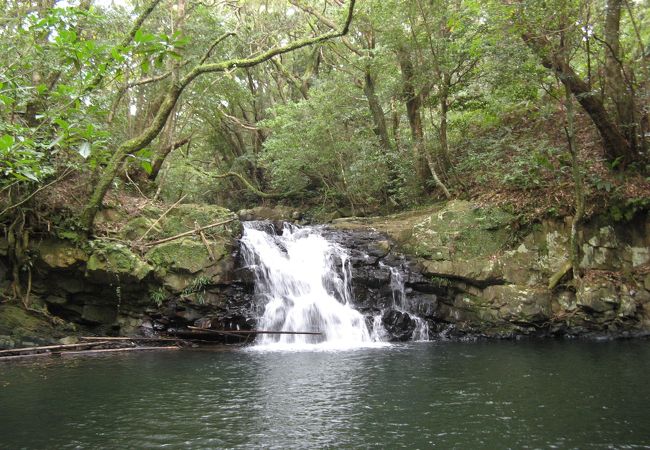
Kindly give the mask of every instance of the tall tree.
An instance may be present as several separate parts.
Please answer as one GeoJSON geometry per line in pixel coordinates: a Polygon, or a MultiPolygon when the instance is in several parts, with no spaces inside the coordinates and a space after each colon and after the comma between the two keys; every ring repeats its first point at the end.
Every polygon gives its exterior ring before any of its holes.
{"type": "Polygon", "coordinates": [[[278,55],[289,52],[347,34],[352,18],[355,0],[350,0],[347,16],[341,30],[332,31],[309,38],[299,39],[284,45],[271,48],[260,54],[243,58],[235,58],[216,63],[209,63],[202,61],[195,65],[175,82],[169,85],[161,103],[153,119],[139,135],[122,143],[117,149],[104,169],[82,213],[82,224],[86,230],[92,229],[96,215],[108,190],[127,156],[147,146],[159,135],[182,93],[197,77],[209,73],[215,73],[256,66],[278,55]]]}

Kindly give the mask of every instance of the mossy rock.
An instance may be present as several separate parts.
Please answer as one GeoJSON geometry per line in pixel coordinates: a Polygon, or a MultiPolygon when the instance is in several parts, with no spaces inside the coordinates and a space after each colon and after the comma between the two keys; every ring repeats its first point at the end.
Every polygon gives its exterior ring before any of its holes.
{"type": "Polygon", "coordinates": [[[15,330],[21,330],[31,332],[36,332],[44,326],[48,328],[50,327],[49,323],[45,320],[36,316],[22,307],[17,305],[8,304],[4,305],[0,305],[0,334],[13,334],[15,330]]]}
{"type": "Polygon", "coordinates": [[[59,240],[46,240],[39,242],[36,246],[40,259],[48,268],[55,269],[67,269],[85,262],[88,260],[88,255],[69,241],[59,240]]]}
{"type": "Polygon", "coordinates": [[[99,225],[104,224],[110,223],[121,222],[125,221],[127,217],[127,213],[119,208],[107,208],[99,211],[96,216],[95,220],[95,224],[99,225]]]}
{"type": "Polygon", "coordinates": [[[511,236],[509,225],[515,217],[497,208],[478,208],[468,201],[455,200],[447,203],[445,207],[414,224],[410,237],[404,244],[405,249],[416,256],[437,260],[462,258],[468,259],[495,254],[507,245],[511,236]],[[449,258],[446,251],[442,252],[441,249],[448,249],[449,258]]]}
{"type": "Polygon", "coordinates": [[[233,219],[233,221],[224,225],[204,230],[205,235],[215,238],[221,238],[229,240],[238,237],[241,233],[241,225],[235,213],[225,208],[213,205],[183,204],[176,207],[169,212],[161,222],[161,232],[158,233],[159,237],[171,237],[189,231],[194,230],[197,224],[201,227],[224,220],[233,219]]]}
{"type": "MultiPolygon", "coordinates": [[[[146,260],[151,264],[155,266],[157,273],[173,271],[178,271],[193,274],[198,272],[215,263],[210,258],[208,251],[203,243],[189,238],[185,238],[154,246],[145,256],[146,260]]],[[[224,245],[213,242],[209,245],[216,260],[220,259],[227,253],[224,245]]]]}
{"type": "Polygon", "coordinates": [[[162,230],[160,225],[155,223],[155,220],[144,216],[140,216],[129,221],[120,231],[120,236],[124,239],[132,241],[140,239],[149,230],[147,236],[157,236],[162,230]]]}
{"type": "Polygon", "coordinates": [[[5,339],[5,343],[0,343],[0,348],[4,347],[23,346],[22,341],[40,344],[45,344],[54,341],[53,337],[59,334],[45,317],[31,312],[16,304],[0,304],[0,335],[10,337],[5,339]]]}
{"type": "Polygon", "coordinates": [[[106,241],[96,240],[94,243],[95,249],[89,258],[86,267],[86,276],[92,281],[102,283],[119,283],[140,282],[152,272],[153,268],[148,264],[142,260],[125,246],[121,244],[106,241]]]}
{"type": "Polygon", "coordinates": [[[259,220],[282,221],[290,221],[298,219],[301,215],[295,208],[279,205],[273,207],[259,206],[249,209],[239,210],[238,215],[241,220],[259,220]]]}

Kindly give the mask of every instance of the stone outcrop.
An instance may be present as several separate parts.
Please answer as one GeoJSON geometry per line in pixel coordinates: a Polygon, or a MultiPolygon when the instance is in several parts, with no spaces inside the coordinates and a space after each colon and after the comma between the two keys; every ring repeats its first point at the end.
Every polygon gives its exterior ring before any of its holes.
{"type": "MultiPolygon", "coordinates": [[[[98,238],[85,243],[52,237],[42,240],[32,239],[30,251],[32,268],[31,298],[51,316],[60,318],[90,332],[127,334],[151,330],[158,318],[158,325],[193,324],[198,310],[200,317],[246,322],[250,315],[239,319],[248,301],[245,292],[250,289],[239,282],[235,268],[237,256],[237,240],[241,233],[241,224],[234,213],[220,207],[188,204],[178,206],[166,214],[159,208],[148,207],[139,216],[127,221],[119,212],[103,211],[101,224],[110,229],[120,228],[117,238],[98,238]],[[204,230],[202,237],[195,233],[155,245],[151,244],[203,226],[228,220],[226,224],[204,230]],[[146,234],[146,239],[139,239],[146,234]]],[[[7,267],[5,263],[0,253],[0,267],[7,267]]]]}
{"type": "Polygon", "coordinates": [[[569,221],[548,220],[525,229],[518,227],[512,215],[498,209],[480,207],[464,201],[452,201],[426,210],[387,217],[342,219],[334,221],[332,228],[349,237],[341,239],[353,248],[365,248],[370,256],[362,265],[359,258],[355,259],[355,275],[361,308],[383,307],[388,293],[385,287],[390,275],[382,265],[397,264],[404,276],[407,296],[414,313],[420,309],[434,331],[446,335],[482,335],[504,337],[523,335],[578,335],[591,334],[625,336],[643,335],[650,332],[650,293],[648,275],[650,271],[650,219],[647,213],[638,214],[630,223],[613,223],[597,218],[583,226],[581,232],[582,252],[581,267],[586,274],[578,281],[573,280],[568,262],[569,221]],[[372,248],[377,242],[385,249],[380,256],[372,248]],[[381,266],[373,258],[382,260],[381,266]]]}
{"type": "MultiPolygon", "coordinates": [[[[462,338],[470,336],[511,337],[526,335],[587,335],[636,336],[650,333],[650,221],[647,213],[638,214],[633,220],[622,224],[596,218],[583,226],[580,234],[582,278],[574,281],[568,262],[568,222],[553,219],[525,228],[518,226],[514,216],[498,209],[481,207],[465,201],[453,201],[421,210],[387,217],[339,219],[321,230],[327,238],[348,249],[356,308],[367,316],[370,327],[377,316],[393,341],[411,338],[418,324],[416,316],[425,320],[433,338],[462,338]]],[[[102,224],[116,230],[117,238],[96,239],[86,244],[50,237],[30,244],[33,304],[81,329],[99,333],[144,333],[184,329],[188,325],[217,328],[253,328],[261,312],[254,299],[252,274],[242,267],[238,252],[241,224],[235,214],[217,206],[181,205],[166,214],[159,208],[148,207],[139,216],[126,221],[122,214],[104,211],[102,224]],[[193,234],[151,245],[156,242],[221,220],[229,223],[205,230],[203,237],[193,234]]],[[[0,321],[0,347],[35,334],[36,322],[28,313],[24,327],[11,331],[11,320],[0,321]]],[[[0,277],[6,286],[10,272],[5,248],[0,240],[0,277]]],[[[285,215],[272,216],[272,221],[295,220],[288,208],[285,215]]],[[[17,317],[17,308],[4,305],[5,317],[17,317]]],[[[56,335],[56,330],[44,326],[45,334],[56,335]]]]}

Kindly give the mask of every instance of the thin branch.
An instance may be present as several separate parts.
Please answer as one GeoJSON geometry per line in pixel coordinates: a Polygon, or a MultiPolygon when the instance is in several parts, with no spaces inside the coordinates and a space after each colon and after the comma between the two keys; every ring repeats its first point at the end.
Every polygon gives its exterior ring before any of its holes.
{"type": "Polygon", "coordinates": [[[142,241],[155,226],[174,208],[187,197],[188,194],[185,194],[176,202],[172,205],[155,221],[154,222],[137,241],[138,242],[142,241]]]}
{"type": "Polygon", "coordinates": [[[200,232],[207,229],[233,222],[236,218],[231,218],[226,220],[218,222],[201,227],[169,237],[145,244],[145,245],[149,246],[153,246],[168,242],[174,240],[200,232]]]}
{"type": "Polygon", "coordinates": [[[212,52],[216,47],[218,45],[227,38],[231,36],[235,36],[237,34],[233,32],[228,32],[217,38],[213,43],[208,50],[201,59],[199,63],[200,64],[204,64],[210,57],[212,52]]]}
{"type": "Polygon", "coordinates": [[[217,63],[199,65],[189,72],[179,83],[183,88],[198,76],[205,73],[223,72],[231,69],[240,68],[252,67],[268,60],[275,56],[291,52],[301,48],[329,40],[333,38],[344,36],[349,30],[353,15],[354,6],[356,0],[351,0],[350,3],[347,16],[343,28],[339,31],[334,30],[315,37],[296,40],[286,45],[272,48],[254,57],[249,57],[241,59],[233,59],[217,63]]]}
{"type": "MultiPolygon", "coordinates": [[[[124,48],[129,45],[144,22],[162,0],[152,0],[146,7],[133,24],[129,32],[118,45],[117,48],[124,48]]],[[[87,93],[91,91],[101,83],[105,75],[108,66],[108,62],[104,62],[97,70],[97,74],[86,87],[82,93],[87,93]]]]}

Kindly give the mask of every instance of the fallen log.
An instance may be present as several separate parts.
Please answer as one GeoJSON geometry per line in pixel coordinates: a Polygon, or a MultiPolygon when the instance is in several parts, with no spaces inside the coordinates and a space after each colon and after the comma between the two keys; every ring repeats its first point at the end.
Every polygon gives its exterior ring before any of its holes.
{"type": "Polygon", "coordinates": [[[177,346],[150,346],[148,347],[137,347],[117,348],[101,349],[97,349],[78,351],[68,351],[59,353],[60,356],[101,353],[110,352],[140,351],[163,350],[177,350],[181,348],[177,346]]]}
{"type": "Polygon", "coordinates": [[[151,242],[143,244],[146,246],[153,246],[157,245],[197,233],[207,229],[226,224],[234,221],[236,219],[232,218],[230,219],[218,222],[201,227],[166,238],[151,242]]]}
{"type": "Polygon", "coordinates": [[[75,351],[62,351],[46,352],[7,356],[0,357],[0,361],[38,357],[59,357],[73,355],[93,354],[111,352],[137,351],[158,350],[166,350],[181,349],[177,346],[154,346],[150,347],[121,347],[102,349],[95,349],[75,351]]]}
{"type": "Polygon", "coordinates": [[[306,331],[280,331],[258,330],[218,330],[188,326],[187,328],[191,330],[195,330],[203,332],[215,333],[231,335],[237,335],[260,334],[275,334],[298,335],[322,335],[322,332],[306,331]]]}
{"type": "Polygon", "coordinates": [[[0,357],[11,356],[17,353],[22,353],[26,352],[31,353],[38,353],[77,348],[90,347],[106,344],[110,344],[111,342],[104,339],[96,342],[92,342],[73,344],[66,344],[45,346],[31,347],[18,348],[5,350],[0,350],[0,357]]]}
{"type": "Polygon", "coordinates": [[[165,341],[178,342],[183,340],[178,338],[158,337],[114,337],[92,336],[84,336],[79,338],[82,340],[93,341],[100,341],[104,340],[109,341],[123,341],[146,342],[152,342],[165,341]]]}

